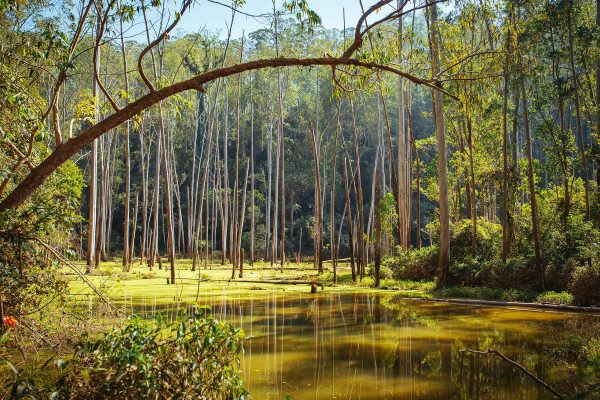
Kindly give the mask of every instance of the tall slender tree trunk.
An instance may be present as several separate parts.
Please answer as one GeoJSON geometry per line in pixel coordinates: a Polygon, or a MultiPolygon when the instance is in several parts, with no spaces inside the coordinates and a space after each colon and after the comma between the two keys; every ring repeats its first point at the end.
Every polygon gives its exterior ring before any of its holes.
{"type": "MultiPolygon", "coordinates": [[[[596,62],[596,133],[597,137],[600,137],[600,58],[596,62]]],[[[597,212],[596,219],[597,227],[600,231],[600,155],[596,155],[596,175],[597,183],[596,188],[596,206],[597,212]]],[[[596,26],[600,29],[600,0],[596,0],[596,26]]]]}
{"type": "Polygon", "coordinates": [[[355,257],[354,259],[354,242],[353,238],[354,236],[352,227],[353,227],[351,206],[350,199],[350,192],[348,172],[347,169],[348,160],[347,156],[344,160],[344,181],[345,197],[347,213],[348,227],[348,237],[349,253],[351,269],[352,277],[353,282],[356,282],[355,257]]]}
{"type": "Polygon", "coordinates": [[[162,140],[162,146],[163,148],[161,160],[164,180],[165,192],[165,197],[164,204],[166,217],[167,239],[167,244],[166,249],[168,253],[168,259],[170,266],[170,280],[171,284],[175,284],[175,251],[174,234],[173,219],[172,204],[171,179],[169,167],[169,162],[167,142],[166,136],[164,130],[164,124],[162,106],[159,102],[159,125],[158,129],[159,133],[159,140],[162,140]]]}
{"type": "Polygon", "coordinates": [[[264,257],[265,261],[269,259],[271,235],[270,228],[271,207],[272,201],[272,148],[273,146],[272,141],[273,119],[273,110],[271,106],[270,120],[270,124],[268,133],[267,150],[267,187],[266,189],[267,193],[265,209],[266,209],[265,216],[265,238],[264,257]]]}
{"type": "Polygon", "coordinates": [[[338,101],[335,138],[334,140],[333,155],[331,177],[330,202],[330,250],[333,273],[333,279],[334,283],[337,283],[337,269],[335,231],[335,179],[337,166],[336,162],[337,158],[337,144],[339,132],[341,131],[340,115],[341,101],[338,101]]]}
{"type": "MultiPolygon", "coordinates": [[[[92,142],[92,147],[90,155],[90,174],[89,197],[89,203],[87,241],[87,256],[86,273],[92,272],[96,263],[96,241],[97,219],[97,210],[98,196],[97,189],[98,159],[98,138],[92,142]]],[[[98,88],[95,76],[92,79],[92,95],[95,99],[98,94],[98,88]]],[[[96,35],[100,35],[100,18],[97,18],[96,29],[96,35]]],[[[97,105],[95,105],[95,120],[99,120],[99,111],[97,105]]],[[[97,63],[96,70],[99,70],[100,49],[98,49],[97,63]]]]}
{"type": "Polygon", "coordinates": [[[532,143],[527,100],[525,84],[525,78],[522,71],[522,63],[520,60],[521,74],[520,79],[524,124],[526,140],[528,168],[528,177],[532,224],[534,246],[535,258],[535,265],[537,286],[540,290],[544,288],[544,271],[542,261],[538,215],[533,164],[533,160],[532,143]]]}
{"type": "Polygon", "coordinates": [[[280,87],[279,98],[279,125],[280,133],[279,131],[281,166],[281,183],[280,196],[281,200],[280,221],[281,228],[280,241],[280,268],[282,273],[285,260],[285,184],[285,145],[283,127],[283,100],[280,87]]]}
{"type": "MultiPolygon", "coordinates": [[[[236,149],[235,174],[233,216],[233,238],[232,249],[233,261],[232,259],[233,268],[237,268],[239,261],[238,237],[241,237],[241,233],[240,228],[242,224],[240,223],[239,196],[239,164],[241,148],[240,145],[240,130],[241,98],[241,74],[239,74],[237,78],[236,109],[236,149]]],[[[242,37],[240,49],[240,63],[243,59],[244,43],[243,37],[242,37]]],[[[243,190],[246,191],[246,185],[243,190]]]]}
{"type": "MultiPolygon", "coordinates": [[[[123,236],[123,247],[122,264],[123,268],[127,270],[131,262],[129,249],[130,205],[130,143],[129,139],[130,129],[130,121],[128,120],[125,127],[125,140],[124,144],[125,150],[125,184],[124,211],[123,236]]],[[[124,41],[123,22],[121,17],[120,22],[121,33],[120,35],[125,87],[126,93],[129,93],[129,88],[127,60],[124,41]]],[[[136,204],[136,211],[137,209],[137,202],[136,204]]]]}
{"type": "MultiPolygon", "coordinates": [[[[446,147],[443,114],[443,100],[442,93],[437,90],[433,91],[434,112],[436,131],[438,155],[439,195],[440,224],[439,247],[439,257],[437,273],[438,285],[443,285],[446,283],[449,264],[450,240],[449,211],[447,175],[447,166],[446,147]]],[[[430,29],[431,59],[433,75],[433,79],[438,79],[440,72],[440,36],[438,24],[437,6],[433,0],[427,0],[430,11],[430,29]]],[[[442,86],[438,82],[437,86],[442,86]]]]}
{"type": "Polygon", "coordinates": [[[472,225],[471,250],[471,254],[474,258],[477,253],[477,214],[476,189],[474,166],[474,153],[473,142],[472,121],[468,111],[467,112],[467,137],[469,149],[469,165],[470,185],[471,193],[470,191],[471,214],[470,214],[472,225]]]}
{"type": "Polygon", "coordinates": [[[360,165],[359,140],[359,134],[356,122],[356,118],[353,101],[350,101],[352,121],[354,137],[354,148],[356,167],[356,175],[355,179],[357,191],[356,191],[358,198],[357,206],[358,230],[356,233],[357,243],[357,268],[361,281],[364,276],[364,216],[362,182],[362,177],[360,165]]]}
{"type": "Polygon", "coordinates": [[[315,220],[313,237],[314,235],[314,266],[321,274],[323,271],[322,256],[322,229],[323,231],[321,216],[322,218],[321,205],[321,192],[320,169],[319,165],[320,163],[320,150],[319,152],[320,145],[318,136],[318,132],[315,128],[312,133],[312,146],[314,161],[314,191],[315,205],[314,210],[315,220]]]}
{"type": "Polygon", "coordinates": [[[131,230],[129,250],[128,260],[130,265],[131,265],[135,252],[134,253],[137,225],[139,205],[139,193],[137,190],[135,193],[135,197],[133,217],[133,225],[131,230]]]}
{"type": "Polygon", "coordinates": [[[586,144],[582,124],[581,110],[579,92],[579,85],[575,61],[574,50],[573,25],[573,13],[574,1],[570,1],[568,7],[569,7],[568,24],[569,54],[569,59],[571,68],[575,101],[576,115],[577,140],[582,164],[582,172],[584,183],[586,220],[591,220],[590,204],[589,197],[589,169],[586,152],[586,144]]]}
{"type": "Polygon", "coordinates": [[[416,230],[417,248],[420,249],[422,244],[421,235],[421,185],[420,178],[421,174],[420,167],[420,158],[416,149],[415,148],[416,162],[416,230]]]}
{"type": "Polygon", "coordinates": [[[139,134],[140,138],[140,164],[142,180],[142,214],[141,218],[142,226],[142,235],[140,239],[140,265],[143,264],[147,249],[147,237],[148,223],[147,219],[148,205],[148,175],[149,165],[147,165],[146,157],[144,156],[145,150],[143,122],[143,118],[139,134]]]}
{"type": "Polygon", "coordinates": [[[378,288],[380,285],[380,276],[381,254],[381,190],[380,173],[377,169],[375,180],[375,197],[376,201],[375,212],[375,239],[374,264],[375,268],[374,277],[374,286],[378,288]]]}
{"type": "Polygon", "coordinates": [[[273,198],[274,204],[273,214],[272,219],[272,240],[270,265],[273,266],[277,260],[278,256],[277,250],[279,245],[278,238],[279,234],[278,230],[279,198],[279,191],[281,151],[280,131],[278,126],[277,135],[276,145],[275,164],[275,189],[273,198]]]}
{"type": "MultiPolygon", "coordinates": [[[[254,135],[254,112],[253,89],[253,74],[250,77],[250,114],[251,121],[250,144],[250,162],[251,206],[250,249],[250,264],[253,265],[255,258],[255,172],[254,135]]],[[[242,273],[240,269],[240,278],[242,273]]]]}
{"type": "MultiPolygon", "coordinates": [[[[397,191],[398,195],[397,202],[398,215],[397,226],[399,236],[398,238],[399,244],[402,249],[407,249],[409,245],[410,231],[409,229],[410,225],[408,207],[408,196],[410,195],[409,182],[407,182],[407,142],[405,124],[405,104],[404,97],[403,78],[398,76],[397,80],[398,102],[398,135],[397,139],[398,143],[397,170],[397,183],[398,187],[397,191]]],[[[398,49],[400,58],[399,62],[402,63],[403,19],[399,17],[398,22],[398,49]]],[[[399,0],[397,5],[401,7],[401,1],[399,0]]]]}
{"type": "Polygon", "coordinates": [[[229,210],[230,206],[229,201],[229,180],[228,157],[228,132],[229,128],[228,123],[228,116],[229,110],[228,103],[227,87],[224,91],[225,99],[224,122],[223,153],[223,167],[224,165],[223,174],[223,202],[222,207],[223,211],[223,215],[221,228],[222,232],[221,236],[222,236],[222,258],[221,262],[223,266],[226,264],[228,248],[228,244],[229,214],[229,210]]]}
{"type": "Polygon", "coordinates": [[[244,226],[247,203],[246,201],[247,197],[248,179],[250,164],[249,160],[247,160],[246,165],[244,184],[241,207],[239,222],[239,226],[237,230],[238,234],[236,243],[238,258],[237,262],[234,266],[232,280],[234,277],[236,264],[239,268],[239,278],[243,278],[244,249],[241,247],[242,234],[244,226]]]}
{"type": "MultiPolygon", "coordinates": [[[[508,161],[509,153],[508,120],[508,105],[509,83],[510,44],[512,36],[512,31],[509,25],[505,47],[505,58],[503,75],[503,104],[502,108],[503,122],[502,150],[503,158],[502,187],[502,262],[505,263],[509,254],[511,242],[509,229],[510,225],[509,221],[512,216],[509,207],[510,202],[509,189],[509,168],[508,161]]],[[[507,24],[510,24],[510,18],[506,18],[507,24]]]]}

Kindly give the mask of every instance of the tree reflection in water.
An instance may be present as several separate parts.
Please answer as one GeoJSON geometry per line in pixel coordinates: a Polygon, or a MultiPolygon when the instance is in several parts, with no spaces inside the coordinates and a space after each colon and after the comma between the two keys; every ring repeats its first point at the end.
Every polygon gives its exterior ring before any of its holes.
{"type": "Polygon", "coordinates": [[[329,294],[320,292],[316,295],[287,294],[281,291],[259,291],[256,295],[236,298],[208,297],[203,300],[214,316],[243,328],[250,337],[242,361],[244,378],[254,399],[333,399],[536,399],[553,398],[550,394],[522,373],[496,357],[482,357],[458,352],[462,349],[497,349],[564,393],[574,394],[578,382],[571,380],[565,381],[560,369],[573,360],[562,360],[559,350],[567,338],[581,334],[580,329],[599,329],[600,317],[502,308],[474,307],[407,300],[391,295],[367,294],[329,294]]]}

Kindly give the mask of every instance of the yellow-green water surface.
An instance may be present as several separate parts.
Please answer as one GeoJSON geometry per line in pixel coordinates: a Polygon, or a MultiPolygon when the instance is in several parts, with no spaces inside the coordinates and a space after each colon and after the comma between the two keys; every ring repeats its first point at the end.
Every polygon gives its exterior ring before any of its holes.
{"type": "MultiPolygon", "coordinates": [[[[578,332],[600,326],[600,317],[596,316],[514,309],[465,306],[409,300],[392,295],[373,293],[356,293],[350,294],[319,292],[315,295],[269,289],[237,296],[228,290],[226,296],[218,290],[203,294],[201,303],[210,306],[212,315],[243,329],[249,337],[240,367],[253,399],[364,399],[539,399],[552,398],[551,394],[530,378],[499,358],[485,355],[472,356],[458,351],[464,349],[497,349],[549,383],[563,390],[574,391],[564,376],[572,367],[567,356],[555,355],[557,351],[568,351],[569,341],[580,339],[578,332]]],[[[160,313],[161,309],[146,306],[140,313],[160,313]]],[[[180,306],[192,304],[182,300],[180,306]]]]}
{"type": "MultiPolygon", "coordinates": [[[[304,400],[339,399],[553,399],[549,392],[513,366],[495,356],[464,354],[461,349],[497,349],[554,387],[567,398],[600,398],[600,389],[589,382],[598,382],[597,370],[588,366],[600,362],[600,316],[498,307],[480,307],[404,299],[395,293],[343,287],[328,288],[310,295],[308,285],[278,285],[259,283],[226,282],[230,271],[212,271],[211,281],[197,282],[186,275],[175,285],[166,285],[164,277],[117,281],[113,278],[92,277],[95,284],[105,289],[114,304],[124,307],[131,313],[149,317],[161,314],[171,319],[190,311],[199,293],[198,305],[208,305],[213,316],[243,329],[249,337],[240,363],[243,376],[253,399],[287,399],[304,400]]],[[[79,284],[72,286],[72,293],[92,311],[99,302],[88,296],[89,290],[79,284]]],[[[268,279],[272,273],[248,270],[246,275],[252,279],[268,279]]]]}

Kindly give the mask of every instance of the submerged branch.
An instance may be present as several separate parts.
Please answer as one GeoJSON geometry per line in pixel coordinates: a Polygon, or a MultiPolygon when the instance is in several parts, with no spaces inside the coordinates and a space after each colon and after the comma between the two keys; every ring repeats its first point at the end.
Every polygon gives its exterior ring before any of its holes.
{"type": "Polygon", "coordinates": [[[559,399],[565,398],[557,392],[550,386],[523,366],[507,357],[499,351],[495,349],[488,349],[487,351],[483,351],[470,349],[462,349],[458,351],[463,354],[464,352],[473,354],[482,355],[493,355],[499,357],[513,366],[519,369],[528,376],[542,386],[551,392],[555,397],[559,399]]]}

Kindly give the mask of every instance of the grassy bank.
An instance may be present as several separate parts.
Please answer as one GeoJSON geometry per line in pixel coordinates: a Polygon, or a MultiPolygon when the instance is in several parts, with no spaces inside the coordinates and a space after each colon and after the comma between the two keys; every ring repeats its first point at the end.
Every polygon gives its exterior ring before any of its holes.
{"type": "MultiPolygon", "coordinates": [[[[315,281],[322,287],[320,290],[339,292],[366,291],[393,291],[408,297],[452,299],[470,299],[542,303],[562,305],[571,305],[573,299],[569,293],[537,292],[530,290],[481,287],[452,286],[437,288],[434,281],[395,280],[388,277],[383,278],[379,289],[374,288],[374,279],[370,275],[353,283],[350,268],[341,264],[337,270],[337,282],[334,282],[331,266],[326,266],[325,273],[319,274],[310,262],[284,264],[283,272],[278,265],[258,261],[253,265],[245,264],[242,279],[237,271],[234,280],[231,276],[231,266],[218,263],[202,264],[196,272],[191,270],[191,260],[183,259],[176,262],[176,278],[175,285],[169,284],[170,270],[156,268],[149,270],[146,265],[134,264],[129,271],[123,271],[119,261],[103,262],[89,277],[92,283],[118,304],[126,304],[133,299],[143,299],[149,304],[171,304],[175,301],[192,302],[204,298],[224,298],[230,296],[240,296],[262,290],[270,290],[283,293],[310,293],[310,282],[315,281]]],[[[86,296],[92,293],[85,283],[77,279],[75,275],[71,275],[70,292],[72,296],[86,296]]]]}

